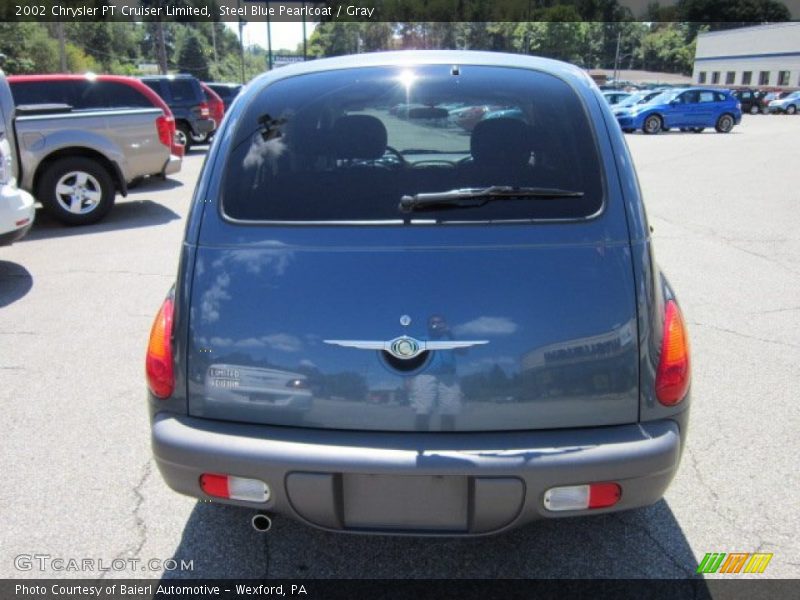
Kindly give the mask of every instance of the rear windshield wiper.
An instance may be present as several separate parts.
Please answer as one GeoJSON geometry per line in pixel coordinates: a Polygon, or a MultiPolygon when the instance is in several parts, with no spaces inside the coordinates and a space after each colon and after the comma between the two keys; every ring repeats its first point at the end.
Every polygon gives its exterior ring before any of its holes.
{"type": "Polygon", "coordinates": [[[583,192],[552,188],[519,187],[505,186],[493,186],[485,188],[465,188],[433,193],[423,193],[402,196],[399,205],[399,209],[404,212],[408,212],[420,210],[456,207],[479,207],[496,200],[537,199],[577,198],[585,196],[583,192]]]}

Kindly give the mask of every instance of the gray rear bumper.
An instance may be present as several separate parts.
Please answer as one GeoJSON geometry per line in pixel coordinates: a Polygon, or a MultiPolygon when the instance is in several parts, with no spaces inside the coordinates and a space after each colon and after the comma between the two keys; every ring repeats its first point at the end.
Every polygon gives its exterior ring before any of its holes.
{"type": "Polygon", "coordinates": [[[152,443],[156,462],[168,486],[181,493],[209,500],[197,483],[202,473],[219,473],[259,479],[268,484],[272,497],[264,504],[230,501],[224,502],[290,516],[322,528],[334,530],[426,534],[482,535],[517,526],[537,519],[604,513],[649,505],[660,499],[678,468],[682,448],[679,424],[672,420],[609,427],[535,432],[480,433],[393,433],[334,431],[248,425],[161,414],[155,417],[152,428],[152,443]],[[549,512],[543,505],[544,492],[553,486],[615,481],[622,486],[622,499],[612,508],[583,511],[549,512]],[[429,506],[420,510],[415,493],[429,506]],[[444,497],[449,510],[435,508],[444,497]]]}
{"type": "Polygon", "coordinates": [[[163,176],[174,174],[180,171],[182,166],[182,157],[170,154],[169,158],[165,164],[164,168],[162,172],[163,176]]]}

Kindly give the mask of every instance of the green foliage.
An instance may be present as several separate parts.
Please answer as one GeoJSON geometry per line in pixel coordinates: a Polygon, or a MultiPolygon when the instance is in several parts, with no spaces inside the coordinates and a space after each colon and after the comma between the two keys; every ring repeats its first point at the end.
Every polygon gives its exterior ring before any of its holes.
{"type": "MultiPolygon", "coordinates": [[[[613,68],[619,42],[619,67],[689,73],[692,65],[696,34],[704,28],[719,29],[745,24],[789,19],[787,8],[776,0],[681,0],[664,7],[654,0],[641,15],[634,15],[617,0],[506,0],[494,3],[483,0],[384,0],[377,2],[399,22],[325,22],[318,25],[309,39],[308,56],[318,57],[396,49],[469,49],[527,53],[569,61],[587,68],[613,68]],[[423,16],[431,21],[418,21],[423,16]]],[[[139,63],[158,64],[158,27],[163,28],[168,70],[189,72],[213,80],[234,81],[242,80],[242,54],[237,35],[221,23],[189,21],[158,23],[146,17],[142,22],[71,22],[64,24],[67,68],[74,72],[90,71],[137,75],[139,63]]],[[[0,21],[0,51],[7,56],[5,70],[11,73],[55,72],[61,68],[57,23],[0,21]]],[[[267,69],[263,48],[251,47],[244,51],[244,80],[267,69]]],[[[215,0],[139,0],[142,5],[215,4],[215,0]]],[[[295,50],[281,50],[283,54],[302,51],[302,43],[295,50]]]]}
{"type": "Polygon", "coordinates": [[[7,58],[3,69],[8,73],[47,73],[56,71],[60,68],[58,45],[57,41],[50,36],[47,29],[41,24],[32,22],[12,23],[6,23],[0,22],[0,50],[7,58]]]}
{"type": "Polygon", "coordinates": [[[642,67],[647,70],[680,72],[686,74],[691,73],[694,56],[694,42],[686,44],[686,32],[681,24],[670,23],[658,28],[643,37],[641,44],[637,50],[637,57],[642,67]]]}
{"type": "Polygon", "coordinates": [[[201,80],[208,80],[209,76],[209,66],[205,51],[199,35],[195,31],[190,30],[183,40],[181,46],[178,59],[178,68],[182,72],[191,74],[201,80]]]}

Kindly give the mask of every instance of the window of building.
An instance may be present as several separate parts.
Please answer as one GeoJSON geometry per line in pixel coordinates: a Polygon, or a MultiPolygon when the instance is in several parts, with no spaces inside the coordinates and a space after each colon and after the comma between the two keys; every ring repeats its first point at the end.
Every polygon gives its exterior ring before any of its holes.
{"type": "Polygon", "coordinates": [[[760,71],[759,74],[759,85],[769,85],[770,73],[769,71],[760,71]]]}
{"type": "Polygon", "coordinates": [[[726,85],[734,84],[735,80],[735,71],[728,71],[726,74],[726,79],[725,81],[726,85]]]}
{"type": "Polygon", "coordinates": [[[712,72],[712,84],[718,84],[720,79],[720,72],[712,72]]]}
{"type": "Polygon", "coordinates": [[[778,76],[778,85],[783,86],[788,86],[789,82],[790,72],[785,70],[783,71],[779,71],[778,76]]]}
{"type": "Polygon", "coordinates": [[[742,79],[741,81],[742,85],[750,85],[752,81],[752,71],[744,71],[742,74],[742,79]]]}
{"type": "Polygon", "coordinates": [[[702,71],[698,73],[698,83],[703,84],[706,82],[706,72],[702,71]]]}

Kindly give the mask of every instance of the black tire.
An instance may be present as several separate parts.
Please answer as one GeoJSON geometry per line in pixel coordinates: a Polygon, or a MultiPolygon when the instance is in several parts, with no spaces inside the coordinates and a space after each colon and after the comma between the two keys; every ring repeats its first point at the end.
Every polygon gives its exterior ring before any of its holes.
{"type": "Polygon", "coordinates": [[[718,133],[729,133],[733,128],[735,124],[735,121],[732,115],[726,113],[721,115],[718,119],[716,123],[715,128],[718,133]]]}
{"type": "Polygon", "coordinates": [[[193,144],[201,145],[208,144],[210,141],[211,133],[205,134],[190,134],[193,144]]]}
{"type": "Polygon", "coordinates": [[[642,127],[643,133],[651,135],[656,134],[660,132],[662,128],[663,124],[661,118],[657,115],[651,115],[645,119],[642,127]]]}
{"type": "Polygon", "coordinates": [[[797,112],[797,108],[795,105],[791,104],[785,108],[785,113],[788,115],[793,115],[797,112]]]}
{"type": "Polygon", "coordinates": [[[703,127],[693,127],[695,128],[691,128],[691,131],[698,134],[703,132],[705,128],[703,127]]]}
{"type": "Polygon", "coordinates": [[[749,112],[751,115],[755,115],[759,113],[759,107],[756,105],[754,104],[750,106],[749,112]]]}
{"type": "Polygon", "coordinates": [[[183,143],[185,149],[185,153],[188,153],[191,148],[192,144],[192,135],[191,129],[187,123],[181,122],[177,124],[176,131],[176,135],[179,141],[183,143]]]}
{"type": "Polygon", "coordinates": [[[36,195],[46,211],[60,222],[70,225],[86,225],[101,220],[114,205],[116,190],[111,175],[105,167],[94,159],[83,157],[68,157],[57,160],[47,167],[40,177],[36,195]],[[65,190],[73,188],[74,194],[65,190]]]}

